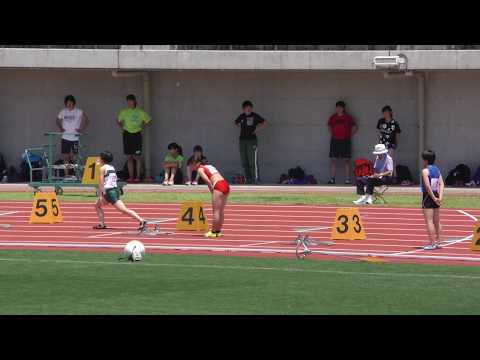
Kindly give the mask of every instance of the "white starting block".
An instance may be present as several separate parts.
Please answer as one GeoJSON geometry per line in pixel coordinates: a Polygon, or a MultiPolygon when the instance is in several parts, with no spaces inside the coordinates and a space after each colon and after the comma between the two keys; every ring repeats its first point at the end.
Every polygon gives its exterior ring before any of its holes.
{"type": "Polygon", "coordinates": [[[147,225],[144,229],[140,231],[139,235],[151,236],[168,235],[172,235],[175,233],[173,232],[162,232],[161,229],[160,225],[163,223],[169,222],[174,220],[170,219],[160,219],[158,220],[146,220],[147,225]]]}

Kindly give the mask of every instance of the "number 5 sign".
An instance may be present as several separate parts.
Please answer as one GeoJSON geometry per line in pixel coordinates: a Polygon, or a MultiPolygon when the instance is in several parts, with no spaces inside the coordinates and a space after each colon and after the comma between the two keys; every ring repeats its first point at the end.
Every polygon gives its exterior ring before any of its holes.
{"type": "Polygon", "coordinates": [[[63,222],[63,217],[60,209],[60,205],[56,196],[55,192],[39,192],[35,194],[33,206],[29,223],[32,224],[51,224],[61,222],[63,222]]]}
{"type": "Polygon", "coordinates": [[[89,185],[93,184],[98,185],[100,177],[99,176],[99,171],[100,167],[98,163],[99,157],[88,157],[85,165],[84,170],[82,181],[82,184],[89,184],[89,185]]]}
{"type": "Polygon", "coordinates": [[[341,208],[337,210],[336,215],[333,227],[332,229],[331,240],[366,240],[366,235],[364,227],[360,217],[359,209],[349,208],[341,208]]]}

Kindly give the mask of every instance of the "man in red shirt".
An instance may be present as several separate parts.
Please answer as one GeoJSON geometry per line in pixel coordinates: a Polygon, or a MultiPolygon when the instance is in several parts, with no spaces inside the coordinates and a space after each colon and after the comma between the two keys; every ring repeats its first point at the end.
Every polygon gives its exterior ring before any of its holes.
{"type": "Polygon", "coordinates": [[[358,127],[354,119],[350,115],[346,113],[346,104],[342,101],[336,102],[336,112],[329,120],[328,124],[331,137],[330,151],[331,165],[331,178],[328,184],[336,184],[336,159],[345,159],[345,169],[346,177],[345,184],[351,184],[351,138],[358,131],[358,127]]]}

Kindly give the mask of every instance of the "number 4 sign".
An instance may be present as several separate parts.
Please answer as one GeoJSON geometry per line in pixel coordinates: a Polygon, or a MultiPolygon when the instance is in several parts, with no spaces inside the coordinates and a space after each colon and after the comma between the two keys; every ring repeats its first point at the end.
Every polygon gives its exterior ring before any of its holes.
{"type": "Polygon", "coordinates": [[[360,217],[359,209],[349,208],[341,208],[337,210],[336,215],[333,227],[332,229],[331,240],[366,240],[366,235],[364,227],[360,217]]]}
{"type": "Polygon", "coordinates": [[[82,181],[82,184],[86,184],[90,185],[94,184],[98,186],[100,177],[99,176],[99,168],[100,168],[98,164],[99,157],[88,157],[85,165],[84,170],[82,181]]]}
{"type": "Polygon", "coordinates": [[[189,231],[208,231],[209,227],[208,221],[206,217],[204,211],[202,202],[187,202],[182,204],[181,210],[179,216],[176,227],[177,230],[182,231],[182,230],[189,231]]]}
{"type": "Polygon", "coordinates": [[[63,217],[60,209],[60,205],[56,196],[55,192],[39,192],[35,194],[33,206],[29,223],[32,224],[51,224],[56,223],[63,222],[63,217]]]}

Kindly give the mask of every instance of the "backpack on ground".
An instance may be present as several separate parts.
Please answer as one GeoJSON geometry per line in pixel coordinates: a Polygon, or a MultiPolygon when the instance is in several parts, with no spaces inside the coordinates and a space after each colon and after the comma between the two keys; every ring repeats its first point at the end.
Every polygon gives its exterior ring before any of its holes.
{"type": "Polygon", "coordinates": [[[397,167],[396,165],[397,183],[402,183],[406,182],[413,183],[413,180],[412,175],[408,166],[402,165],[398,165],[397,167]]]}
{"type": "Polygon", "coordinates": [[[458,164],[454,169],[450,171],[446,179],[445,180],[446,185],[451,186],[463,186],[471,180],[471,171],[469,167],[467,165],[463,164],[458,164]]]}
{"type": "Polygon", "coordinates": [[[359,178],[373,175],[374,171],[373,167],[373,163],[370,160],[366,159],[358,159],[355,161],[355,165],[354,172],[356,177],[359,178]]]}
{"type": "Polygon", "coordinates": [[[293,168],[289,170],[288,174],[291,179],[299,180],[303,180],[305,177],[305,171],[299,166],[295,167],[297,168],[293,168]]]}

